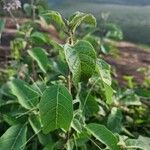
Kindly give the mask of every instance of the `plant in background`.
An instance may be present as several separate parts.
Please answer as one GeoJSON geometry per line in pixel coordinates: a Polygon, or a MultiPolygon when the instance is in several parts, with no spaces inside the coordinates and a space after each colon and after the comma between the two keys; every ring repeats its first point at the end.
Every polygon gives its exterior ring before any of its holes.
{"type": "Polygon", "coordinates": [[[21,8],[21,2],[18,0],[11,0],[7,2],[7,1],[4,2],[4,6],[3,9],[9,12],[16,10],[19,10],[17,9],[21,8]]]}
{"type": "Polygon", "coordinates": [[[59,44],[57,40],[53,40],[49,35],[40,31],[38,22],[29,22],[20,27],[18,33],[19,37],[14,40],[11,45],[13,50],[12,55],[13,59],[11,64],[16,70],[10,78],[8,82],[3,85],[0,90],[0,111],[2,115],[0,122],[1,131],[3,134],[0,138],[0,145],[1,149],[9,149],[13,150],[28,149],[34,150],[39,149],[47,150],[62,149],[72,150],[77,149],[85,150],[88,149],[108,149],[112,150],[137,149],[141,149],[145,150],[150,147],[144,142],[149,140],[148,126],[145,126],[145,134],[140,133],[136,134],[130,130],[129,123],[134,129],[134,123],[133,119],[137,119],[137,124],[139,123],[138,116],[136,113],[136,109],[132,108],[134,106],[141,110],[139,115],[143,115],[148,110],[146,106],[142,107],[139,96],[134,94],[133,90],[123,91],[116,87],[112,88],[111,70],[111,66],[104,61],[102,57],[97,57],[97,53],[94,46],[85,37],[77,36],[76,32],[78,27],[82,24],[84,24],[96,27],[96,20],[93,15],[79,12],[74,13],[68,20],[64,19],[58,12],[48,10],[39,13],[39,18],[47,24],[54,24],[57,30],[68,36],[64,44],[59,44]],[[129,111],[130,106],[132,111],[129,111]]]}
{"type": "Polygon", "coordinates": [[[21,8],[21,4],[20,0],[4,0],[0,1],[1,2],[3,6],[3,10],[9,13],[12,19],[15,23],[17,28],[19,28],[19,25],[13,13],[15,12],[13,11],[16,11],[21,8]]]}
{"type": "Polygon", "coordinates": [[[1,36],[5,26],[5,19],[0,19],[0,44],[1,42],[1,36]]]}
{"type": "Polygon", "coordinates": [[[79,31],[79,36],[80,36],[91,43],[100,55],[101,54],[110,54],[116,56],[117,56],[118,52],[118,49],[116,45],[116,42],[122,40],[123,38],[123,33],[121,29],[115,24],[108,21],[109,15],[108,13],[102,13],[101,15],[100,22],[99,20],[98,24],[97,28],[96,28],[86,25],[82,27],[81,26],[81,31],[79,31]]]}

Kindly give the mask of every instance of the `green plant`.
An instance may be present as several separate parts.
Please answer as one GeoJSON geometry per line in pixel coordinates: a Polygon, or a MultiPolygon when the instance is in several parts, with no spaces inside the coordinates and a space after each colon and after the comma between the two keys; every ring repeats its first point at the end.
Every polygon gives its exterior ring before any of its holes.
{"type": "Polygon", "coordinates": [[[121,29],[114,23],[112,23],[108,20],[109,14],[107,13],[101,13],[100,21],[99,22],[97,28],[89,26],[88,25],[82,26],[78,34],[78,36],[79,36],[84,39],[91,43],[95,49],[98,53],[99,54],[110,54],[116,56],[118,56],[117,55],[119,51],[117,45],[116,47],[116,42],[121,41],[123,38],[123,33],[121,29]]]}
{"type": "Polygon", "coordinates": [[[148,145],[142,143],[149,139],[149,133],[147,132],[142,136],[137,137],[126,125],[125,121],[133,127],[134,122],[131,117],[138,119],[138,116],[133,115],[136,109],[140,109],[140,115],[147,111],[147,106],[142,107],[139,97],[131,90],[122,91],[116,88],[112,89],[111,66],[107,63],[101,57],[97,58],[97,52],[90,42],[84,38],[80,37],[76,37],[76,29],[83,23],[95,27],[96,25],[96,20],[93,15],[77,12],[71,16],[68,20],[64,19],[58,12],[46,10],[40,13],[39,18],[48,24],[54,24],[58,31],[65,33],[67,38],[65,44],[60,44],[55,40],[53,40],[48,34],[38,31],[39,25],[36,21],[27,23],[20,27],[18,33],[19,37],[12,42],[12,56],[14,59],[11,63],[10,68],[14,70],[13,74],[7,83],[3,84],[0,90],[0,111],[2,115],[0,119],[0,124],[2,135],[0,139],[0,145],[1,149],[9,149],[13,150],[28,149],[36,150],[37,149],[49,150],[58,149],[65,149],[70,150],[79,149],[83,150],[90,149],[108,149],[112,150],[137,149],[147,150],[148,145]],[[128,107],[136,106],[137,108],[131,108],[131,114],[128,107]],[[134,99],[133,103],[130,102],[134,99]]]}

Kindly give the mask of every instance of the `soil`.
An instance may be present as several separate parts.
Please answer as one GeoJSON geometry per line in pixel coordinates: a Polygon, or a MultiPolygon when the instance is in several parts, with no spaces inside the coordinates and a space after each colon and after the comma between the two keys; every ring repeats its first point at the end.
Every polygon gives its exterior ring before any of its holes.
{"type": "MultiPolygon", "coordinates": [[[[146,67],[150,66],[150,49],[141,48],[134,44],[126,42],[121,42],[117,44],[119,51],[119,57],[115,58],[109,55],[105,56],[105,60],[113,66],[113,68],[115,68],[117,75],[115,78],[117,78],[120,84],[122,85],[126,84],[126,82],[123,78],[124,74],[125,75],[133,76],[135,81],[139,83],[140,85],[143,81],[144,77],[141,73],[137,71],[137,69],[142,67],[146,67]]],[[[7,18],[6,20],[6,24],[4,32],[3,30],[0,46],[0,66],[1,68],[5,68],[6,67],[8,62],[10,59],[10,41],[13,40],[16,34],[16,28],[13,21],[9,18],[7,18]]],[[[58,35],[56,31],[53,27],[47,28],[43,27],[42,23],[40,29],[45,32],[49,32],[51,37],[52,37],[58,41],[61,42],[61,40],[59,40],[58,35]]],[[[17,21],[21,24],[29,19],[18,19],[17,21]]]]}
{"type": "Polygon", "coordinates": [[[120,42],[119,44],[118,42],[119,56],[120,57],[114,58],[111,56],[107,56],[105,57],[106,61],[112,65],[116,70],[117,77],[116,75],[116,77],[119,82],[122,85],[126,84],[126,81],[124,80],[124,76],[133,76],[133,80],[138,83],[141,84],[142,84],[144,79],[144,75],[140,72],[137,70],[140,68],[144,68],[142,67],[149,69],[150,65],[150,49],[146,49],[139,47],[136,45],[131,43],[125,42],[120,42]]]}

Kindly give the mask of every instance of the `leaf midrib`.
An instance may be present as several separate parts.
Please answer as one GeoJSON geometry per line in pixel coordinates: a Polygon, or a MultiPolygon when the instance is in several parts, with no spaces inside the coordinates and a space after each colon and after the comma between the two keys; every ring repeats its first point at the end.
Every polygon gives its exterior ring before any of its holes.
{"type": "Polygon", "coordinates": [[[13,150],[14,147],[18,138],[20,135],[24,127],[24,125],[19,131],[17,135],[13,144],[11,148],[11,150],[13,150]]]}
{"type": "Polygon", "coordinates": [[[56,118],[55,125],[57,129],[58,126],[58,108],[59,98],[58,100],[59,94],[59,87],[58,85],[57,90],[56,103],[56,111],[55,112],[56,118]]]}

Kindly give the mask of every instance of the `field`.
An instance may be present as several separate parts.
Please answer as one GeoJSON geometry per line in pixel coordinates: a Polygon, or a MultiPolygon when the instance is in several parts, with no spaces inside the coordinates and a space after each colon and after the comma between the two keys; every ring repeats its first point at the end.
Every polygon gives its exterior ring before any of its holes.
{"type": "Polygon", "coordinates": [[[65,16],[67,16],[72,13],[76,11],[90,12],[90,13],[94,14],[97,18],[99,20],[101,11],[102,12],[107,12],[111,14],[109,20],[116,23],[121,27],[124,32],[124,38],[125,40],[137,43],[148,44],[149,46],[150,42],[150,16],[149,18],[150,10],[150,5],[144,6],[123,5],[109,4],[92,3],[86,2],[73,2],[62,5],[61,7],[54,8],[63,14],[65,16]]]}
{"type": "MultiPolygon", "coordinates": [[[[149,33],[148,29],[150,22],[148,14],[150,6],[141,7],[137,5],[132,7],[128,5],[99,5],[99,0],[92,0],[96,3],[82,3],[78,0],[59,8],[59,12],[54,11],[54,4],[49,11],[44,5],[33,0],[32,3],[25,4],[22,10],[20,1],[12,0],[11,3],[4,4],[5,12],[0,11],[3,15],[0,20],[0,150],[102,150],[149,150],[150,144],[150,120],[149,116],[150,112],[150,50],[149,45],[138,44],[122,40],[122,31],[113,24],[110,24],[100,19],[100,13],[109,11],[111,15],[108,22],[114,22],[121,26],[125,33],[125,39],[130,40],[141,43],[149,43],[149,33]],[[72,14],[77,10],[84,11],[72,14]],[[102,30],[98,31],[96,25],[102,30]],[[69,19],[63,16],[71,16],[69,19]],[[84,22],[85,26],[80,25],[84,22]],[[97,16],[97,19],[93,15],[97,16]]],[[[56,7],[60,0],[54,0],[56,7]]],[[[119,2],[124,0],[115,0],[119,2]]]]}

